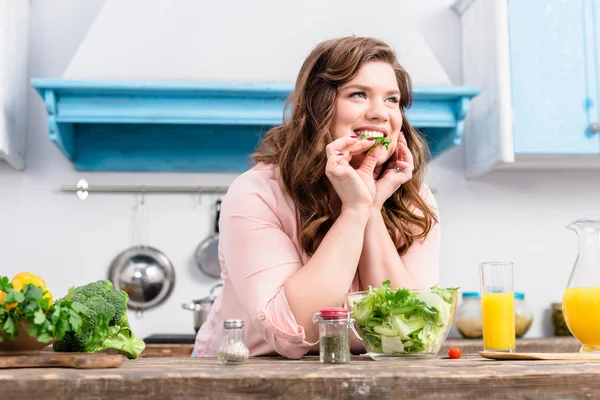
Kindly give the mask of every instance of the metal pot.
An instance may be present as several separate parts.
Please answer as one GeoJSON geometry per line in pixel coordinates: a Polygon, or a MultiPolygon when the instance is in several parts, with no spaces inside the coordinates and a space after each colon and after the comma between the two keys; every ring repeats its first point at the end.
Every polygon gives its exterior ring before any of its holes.
{"type": "Polygon", "coordinates": [[[170,261],[161,251],[149,246],[132,246],[121,253],[112,261],[109,271],[109,278],[116,288],[124,290],[129,296],[128,307],[137,311],[139,317],[144,310],[157,306],[165,301],[170,295],[175,284],[175,271],[170,261]]]}
{"type": "Polygon", "coordinates": [[[194,327],[196,334],[204,322],[206,322],[208,315],[216,297],[213,292],[218,288],[223,286],[223,283],[218,283],[211,288],[208,296],[199,300],[194,300],[190,303],[183,303],[182,306],[183,309],[194,311],[194,327]]]}
{"type": "Polygon", "coordinates": [[[109,270],[109,279],[116,288],[124,290],[129,296],[128,307],[135,310],[139,319],[143,315],[144,310],[160,305],[169,297],[175,284],[175,272],[172,264],[165,254],[153,247],[147,246],[143,235],[146,230],[143,223],[147,216],[147,211],[143,192],[138,204],[134,209],[134,246],[127,248],[115,257],[111,263],[109,270]]]}

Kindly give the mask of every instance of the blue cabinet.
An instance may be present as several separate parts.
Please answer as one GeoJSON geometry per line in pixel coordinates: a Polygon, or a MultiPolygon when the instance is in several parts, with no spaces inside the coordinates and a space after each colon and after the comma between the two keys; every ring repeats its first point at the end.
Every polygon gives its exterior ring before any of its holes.
{"type": "Polygon", "coordinates": [[[587,132],[592,122],[598,120],[598,96],[594,76],[599,72],[595,64],[597,56],[597,36],[593,31],[594,20],[591,16],[593,0],[550,1],[532,0],[525,1],[511,0],[508,5],[509,41],[515,140],[515,151],[519,153],[548,154],[596,154],[600,151],[599,135],[591,135],[587,132]]]}
{"type": "Polygon", "coordinates": [[[462,0],[453,5],[461,17],[464,78],[464,84],[482,86],[482,94],[474,99],[466,127],[466,176],[478,176],[498,166],[510,164],[514,167],[559,168],[569,165],[600,167],[600,81],[600,1],[596,0],[468,0],[462,0]]]}
{"type": "MultiPolygon", "coordinates": [[[[32,83],[45,103],[48,119],[49,138],[78,171],[206,172],[243,172],[251,166],[250,155],[263,135],[273,126],[282,123],[285,102],[292,89],[292,85],[271,83],[163,82],[119,82],[33,79],[32,83]]],[[[407,112],[407,117],[415,127],[422,130],[435,156],[460,143],[470,101],[479,91],[473,88],[450,86],[415,87],[412,107],[407,112]]]]}

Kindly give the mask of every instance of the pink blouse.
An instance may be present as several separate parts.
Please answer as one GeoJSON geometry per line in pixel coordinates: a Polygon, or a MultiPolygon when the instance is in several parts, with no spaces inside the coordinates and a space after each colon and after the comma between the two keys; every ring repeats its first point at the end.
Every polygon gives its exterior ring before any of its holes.
{"type": "MultiPolygon", "coordinates": [[[[239,176],[230,186],[221,206],[219,248],[219,257],[224,285],[213,305],[206,321],[197,334],[193,355],[200,357],[215,357],[220,344],[222,324],[225,319],[243,319],[245,326],[245,340],[252,356],[279,354],[288,358],[300,358],[308,352],[314,344],[306,341],[303,327],[297,324],[284,293],[284,283],[310,259],[298,244],[295,208],[289,196],[285,195],[279,183],[279,168],[273,165],[259,164],[239,176]]],[[[427,288],[438,283],[439,271],[439,224],[435,224],[425,240],[416,241],[402,258],[403,263],[420,286],[427,288]]],[[[425,186],[423,192],[424,198],[437,214],[437,204],[429,188],[425,186]]],[[[360,290],[356,276],[348,292],[360,290]]]]}

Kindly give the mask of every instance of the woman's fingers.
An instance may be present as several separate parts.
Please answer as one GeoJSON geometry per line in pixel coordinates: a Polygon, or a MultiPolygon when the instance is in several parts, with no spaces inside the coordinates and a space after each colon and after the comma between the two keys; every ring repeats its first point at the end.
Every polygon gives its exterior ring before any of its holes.
{"type": "MultiPolygon", "coordinates": [[[[396,161],[396,167],[402,171],[400,172],[407,176],[412,177],[412,173],[414,168],[412,164],[405,161],[401,161],[400,160],[396,161]]],[[[394,171],[398,172],[397,170],[394,171]]]]}
{"type": "Polygon", "coordinates": [[[344,166],[348,165],[348,162],[346,158],[346,154],[343,152],[339,152],[335,154],[334,154],[328,158],[326,166],[326,172],[328,172],[335,173],[338,166],[344,166]]]}
{"type": "Polygon", "coordinates": [[[410,150],[405,142],[400,140],[398,144],[398,160],[404,161],[410,163],[412,166],[413,162],[413,158],[412,154],[410,150]]]}
{"type": "Polygon", "coordinates": [[[333,141],[326,146],[326,151],[327,157],[330,157],[338,153],[338,152],[347,150],[353,145],[360,141],[357,136],[345,136],[337,139],[333,141]]]}
{"type": "Polygon", "coordinates": [[[351,156],[362,153],[372,146],[373,140],[365,139],[367,140],[361,140],[357,137],[348,136],[350,137],[342,137],[335,140],[326,146],[326,154],[329,159],[341,152],[343,152],[348,162],[351,158],[351,156]]]}
{"type": "Polygon", "coordinates": [[[367,139],[359,140],[350,146],[349,146],[348,150],[351,155],[355,155],[364,153],[366,151],[371,147],[372,147],[375,140],[375,138],[365,138],[367,139]]]}

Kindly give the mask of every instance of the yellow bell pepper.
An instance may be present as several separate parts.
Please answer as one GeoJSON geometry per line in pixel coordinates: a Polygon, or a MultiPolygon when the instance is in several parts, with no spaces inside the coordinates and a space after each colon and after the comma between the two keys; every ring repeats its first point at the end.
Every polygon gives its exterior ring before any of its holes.
{"type": "MultiPolygon", "coordinates": [[[[44,280],[40,277],[31,273],[27,272],[21,272],[13,277],[10,283],[12,284],[15,291],[21,291],[26,284],[32,284],[39,287],[43,289],[44,293],[43,298],[47,298],[49,301],[48,305],[51,305],[53,298],[51,292],[46,289],[46,284],[44,280]]],[[[17,306],[16,302],[11,304],[8,304],[4,307],[8,310],[17,306]]],[[[4,299],[5,293],[0,291],[0,304],[4,304],[4,299]]]]}

